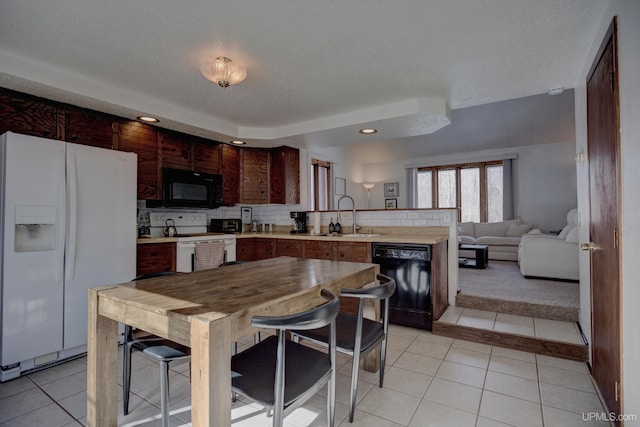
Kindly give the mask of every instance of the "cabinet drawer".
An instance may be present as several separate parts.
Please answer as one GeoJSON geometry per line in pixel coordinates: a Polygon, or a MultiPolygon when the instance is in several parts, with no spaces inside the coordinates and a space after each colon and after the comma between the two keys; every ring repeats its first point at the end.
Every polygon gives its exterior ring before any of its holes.
{"type": "Polygon", "coordinates": [[[175,262],[176,262],[176,243],[158,243],[156,244],[141,244],[137,245],[137,262],[136,275],[148,274],[157,272],[172,271],[176,270],[175,262]]]}
{"type": "Polygon", "coordinates": [[[371,262],[372,257],[371,254],[371,244],[362,242],[337,242],[337,261],[364,262],[371,262]]]}
{"type": "Polygon", "coordinates": [[[310,240],[305,242],[304,255],[307,258],[330,260],[336,260],[336,243],[329,241],[314,241],[310,240]]]}
{"type": "Polygon", "coordinates": [[[281,256],[304,257],[304,242],[297,240],[292,240],[280,239],[276,241],[276,256],[281,256]]]}

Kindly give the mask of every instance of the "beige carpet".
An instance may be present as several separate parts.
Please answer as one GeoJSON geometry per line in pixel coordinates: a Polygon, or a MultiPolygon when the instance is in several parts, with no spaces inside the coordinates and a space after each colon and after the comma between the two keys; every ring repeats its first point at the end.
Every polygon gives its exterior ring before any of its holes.
{"type": "Polygon", "coordinates": [[[456,298],[456,305],[462,307],[557,320],[570,321],[577,321],[579,309],[579,284],[571,282],[536,279],[526,279],[521,275],[517,262],[490,260],[487,269],[479,269],[459,268],[458,273],[459,287],[461,291],[456,298]]]}

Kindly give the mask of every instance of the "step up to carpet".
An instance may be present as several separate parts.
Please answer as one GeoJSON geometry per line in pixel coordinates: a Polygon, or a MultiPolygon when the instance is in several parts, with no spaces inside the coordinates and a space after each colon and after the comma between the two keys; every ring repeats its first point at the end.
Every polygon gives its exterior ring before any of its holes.
{"type": "Polygon", "coordinates": [[[458,284],[460,291],[456,297],[456,306],[461,307],[556,320],[569,321],[578,321],[579,306],[579,283],[539,279],[527,279],[521,275],[517,262],[491,260],[486,269],[471,269],[459,268],[458,273],[458,284]]]}

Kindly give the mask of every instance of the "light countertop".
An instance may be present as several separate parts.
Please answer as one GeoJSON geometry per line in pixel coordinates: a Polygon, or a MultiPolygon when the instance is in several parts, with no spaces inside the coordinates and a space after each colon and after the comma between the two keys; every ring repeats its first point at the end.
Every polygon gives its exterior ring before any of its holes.
{"type": "MultiPolygon", "coordinates": [[[[366,235],[355,237],[345,237],[337,235],[328,236],[309,234],[294,234],[277,232],[271,233],[264,233],[260,232],[256,233],[248,232],[235,235],[237,239],[241,239],[262,238],[266,239],[270,238],[300,240],[355,242],[407,243],[424,244],[436,244],[445,241],[449,239],[449,227],[440,226],[442,227],[434,226],[430,227],[380,227],[372,228],[372,233],[378,234],[370,237],[366,235]]],[[[178,238],[173,237],[163,237],[159,238],[137,238],[137,244],[164,243],[178,242],[178,238]]],[[[219,233],[212,233],[211,236],[219,235],[219,233]]]]}

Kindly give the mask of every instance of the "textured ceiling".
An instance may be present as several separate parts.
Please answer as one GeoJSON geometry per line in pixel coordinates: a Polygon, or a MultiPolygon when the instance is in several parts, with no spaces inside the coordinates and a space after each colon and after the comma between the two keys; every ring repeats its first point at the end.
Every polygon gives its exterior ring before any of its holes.
{"type": "Polygon", "coordinates": [[[255,145],[270,140],[330,146],[364,141],[355,131],[366,124],[381,128],[376,139],[393,139],[431,133],[450,122],[450,110],[543,93],[555,86],[573,87],[607,2],[600,0],[359,0],[344,1],[238,0],[227,2],[208,0],[58,0],[0,0],[0,85],[129,117],[144,113],[159,116],[163,126],[223,140],[232,137],[246,138],[255,145]],[[202,78],[198,69],[203,59],[223,55],[247,67],[248,79],[234,87],[223,89],[202,78]]]}

